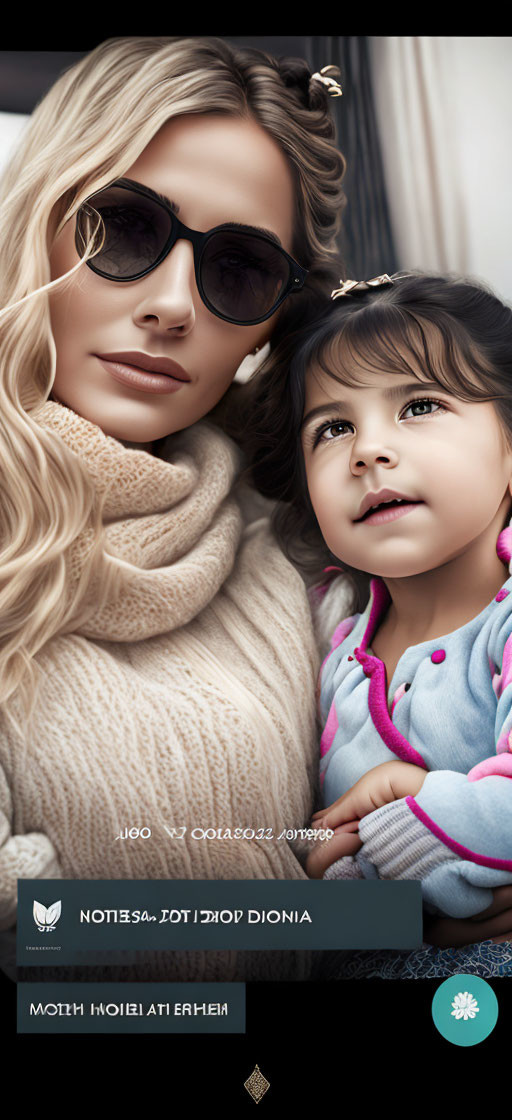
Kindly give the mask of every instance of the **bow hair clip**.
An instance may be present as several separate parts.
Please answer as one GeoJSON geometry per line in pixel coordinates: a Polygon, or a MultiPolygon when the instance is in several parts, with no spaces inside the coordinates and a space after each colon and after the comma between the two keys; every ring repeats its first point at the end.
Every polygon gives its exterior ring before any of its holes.
{"type": "Polygon", "coordinates": [[[366,281],[347,280],[341,284],[341,287],[332,291],[330,298],[334,300],[338,298],[370,290],[381,286],[392,285],[394,282],[388,274],[384,274],[366,281]]]}
{"type": "Polygon", "coordinates": [[[311,80],[316,80],[325,85],[330,96],[337,97],[342,95],[342,89],[338,81],[331,77],[327,77],[327,72],[331,70],[338,70],[338,68],[332,65],[328,65],[319,72],[314,73],[311,80]]]}

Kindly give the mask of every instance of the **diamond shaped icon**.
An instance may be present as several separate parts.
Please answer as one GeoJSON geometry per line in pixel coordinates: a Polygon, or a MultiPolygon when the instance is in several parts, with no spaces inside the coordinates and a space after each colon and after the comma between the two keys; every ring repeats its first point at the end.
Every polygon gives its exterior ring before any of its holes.
{"type": "Polygon", "coordinates": [[[260,1070],[257,1064],[250,1076],[244,1083],[246,1089],[256,1103],[260,1101],[270,1086],[270,1084],[263,1075],[260,1070]]]}

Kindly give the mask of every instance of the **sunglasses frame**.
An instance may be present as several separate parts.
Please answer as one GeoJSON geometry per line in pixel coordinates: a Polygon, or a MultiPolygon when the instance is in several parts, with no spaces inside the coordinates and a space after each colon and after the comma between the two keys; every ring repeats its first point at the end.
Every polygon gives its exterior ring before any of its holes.
{"type": "Polygon", "coordinates": [[[130,282],[137,281],[156,269],[168,255],[178,240],[185,239],[191,242],[193,247],[196,285],[202,301],[209,311],[217,317],[237,325],[255,325],[268,319],[275,313],[287,296],[301,290],[309,271],[299,265],[287,252],[270,237],[256,231],[245,231],[230,223],[223,224],[203,233],[189,228],[180,221],[170,206],[156,196],[150,188],[126,178],[121,178],[92,195],[82,203],[78,210],[75,234],[75,246],[80,257],[80,245],[78,239],[78,223],[81,210],[88,208],[94,211],[93,201],[96,196],[114,187],[128,190],[148,198],[167,213],[171,221],[170,235],[155,261],[150,266],[130,277],[113,277],[95,264],[93,257],[85,262],[92,271],[104,278],[116,282],[130,282]],[[241,236],[252,237],[269,245],[288,261],[289,277],[278,299],[267,313],[261,317],[249,320],[240,320],[221,313],[213,306],[205,292],[201,280],[201,262],[205,248],[212,237],[221,232],[231,232],[241,236]]]}

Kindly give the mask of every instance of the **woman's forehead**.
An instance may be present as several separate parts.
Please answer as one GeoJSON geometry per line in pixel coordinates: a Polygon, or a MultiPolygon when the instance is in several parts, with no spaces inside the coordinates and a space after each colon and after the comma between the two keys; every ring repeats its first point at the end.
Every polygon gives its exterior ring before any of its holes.
{"type": "Polygon", "coordinates": [[[179,208],[181,219],[189,226],[203,231],[226,222],[238,222],[267,229],[278,237],[286,250],[292,245],[295,196],[292,173],[287,160],[277,143],[253,118],[214,114],[192,114],[177,117],[166,122],[127,171],[125,176],[144,184],[173,200],[179,208]]]}

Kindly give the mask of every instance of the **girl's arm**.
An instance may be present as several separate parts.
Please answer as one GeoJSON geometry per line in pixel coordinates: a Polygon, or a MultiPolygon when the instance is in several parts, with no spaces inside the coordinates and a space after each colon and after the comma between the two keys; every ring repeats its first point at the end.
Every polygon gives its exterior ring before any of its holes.
{"type": "MultiPolygon", "coordinates": [[[[411,789],[394,800],[388,799],[377,807],[370,807],[359,821],[358,834],[362,847],[356,858],[363,873],[376,874],[382,879],[421,879],[425,904],[432,913],[461,918],[480,917],[500,896],[499,889],[512,883],[512,707],[512,610],[491,631],[486,652],[490,666],[488,687],[493,688],[497,699],[495,731],[495,752],[468,772],[437,770],[426,773],[418,792],[411,789]]],[[[509,931],[495,927],[497,917],[489,912],[489,918],[483,918],[493,937],[509,931]]],[[[464,744],[458,745],[458,756],[463,758],[464,744]]],[[[456,722],[447,733],[456,736],[456,722]]],[[[472,938],[484,936],[483,927],[472,938]]],[[[465,939],[467,931],[458,931],[465,939]]]]}
{"type": "Polygon", "coordinates": [[[359,820],[388,803],[407,795],[418,793],[426,777],[426,771],[419,767],[396,759],[382,764],[370,770],[341,797],[329,807],[316,813],[313,818],[316,827],[335,830],[334,837],[315,846],[308,857],[306,868],[310,877],[321,878],[326,869],[342,856],[355,854],[363,844],[358,835],[359,820]]]}
{"type": "Polygon", "coordinates": [[[465,774],[458,771],[440,770],[428,772],[419,792],[378,808],[360,821],[359,834],[363,844],[361,853],[376,869],[380,878],[422,879],[425,904],[436,914],[442,913],[457,918],[479,916],[494,904],[493,891],[512,882],[512,610],[504,616],[502,623],[491,630],[487,651],[489,666],[489,687],[493,688],[497,700],[494,752],[465,774]]]}
{"type": "Polygon", "coordinates": [[[370,813],[388,803],[407,796],[419,793],[427,774],[426,770],[418,766],[398,760],[392,760],[374,767],[364,775],[343,795],[329,807],[314,814],[313,818],[318,828],[334,828],[355,820],[360,820],[370,813]]]}

